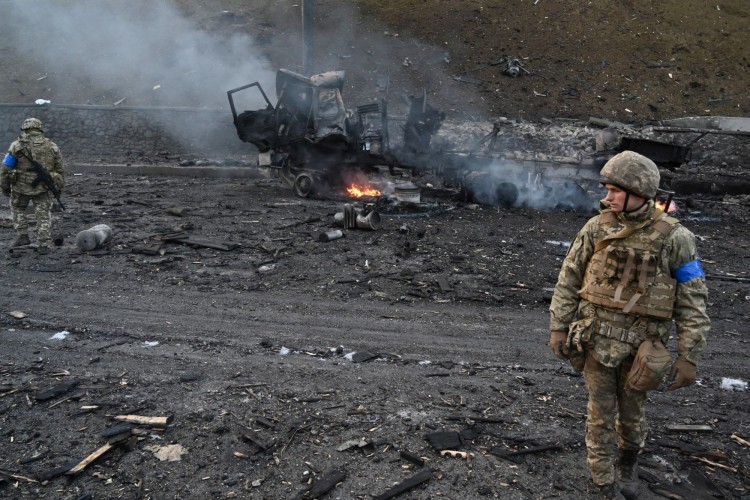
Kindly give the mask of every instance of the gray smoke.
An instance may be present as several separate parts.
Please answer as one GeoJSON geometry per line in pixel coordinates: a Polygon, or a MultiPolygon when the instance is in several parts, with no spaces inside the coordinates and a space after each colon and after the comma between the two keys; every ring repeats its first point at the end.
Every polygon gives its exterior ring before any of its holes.
{"type": "MultiPolygon", "coordinates": [[[[274,73],[249,34],[211,35],[190,24],[171,1],[121,0],[84,0],[80,1],[50,0],[10,0],[3,3],[3,36],[13,41],[19,63],[35,65],[43,69],[51,95],[38,97],[50,98],[59,103],[88,104],[110,104],[119,99],[127,99],[126,105],[162,105],[210,108],[227,107],[226,91],[237,86],[258,80],[267,88],[273,88],[274,73]],[[74,85],[82,81],[96,89],[96,94],[82,97],[74,85]]],[[[217,18],[234,14],[216,12],[217,18]]],[[[254,104],[257,108],[263,104],[260,100],[254,104]]]]}
{"type": "Polygon", "coordinates": [[[497,160],[486,166],[479,166],[473,175],[466,176],[469,181],[466,187],[476,202],[502,207],[525,207],[543,210],[558,209],[581,211],[593,211],[598,204],[595,198],[573,181],[535,173],[531,165],[525,166],[521,160],[497,160]]]}

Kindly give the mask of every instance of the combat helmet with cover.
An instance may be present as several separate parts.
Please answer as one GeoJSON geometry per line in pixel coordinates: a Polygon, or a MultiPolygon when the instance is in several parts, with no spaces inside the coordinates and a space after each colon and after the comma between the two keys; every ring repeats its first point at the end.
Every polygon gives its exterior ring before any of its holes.
{"type": "Polygon", "coordinates": [[[631,151],[624,151],[609,159],[600,172],[601,184],[612,184],[627,192],[648,200],[655,198],[660,182],[660,174],[657,166],[652,160],[638,153],[631,151]]]}
{"type": "Polygon", "coordinates": [[[21,130],[25,131],[33,129],[36,129],[43,132],[43,126],[40,120],[36,118],[31,117],[26,119],[25,119],[21,125],[21,130]]]}

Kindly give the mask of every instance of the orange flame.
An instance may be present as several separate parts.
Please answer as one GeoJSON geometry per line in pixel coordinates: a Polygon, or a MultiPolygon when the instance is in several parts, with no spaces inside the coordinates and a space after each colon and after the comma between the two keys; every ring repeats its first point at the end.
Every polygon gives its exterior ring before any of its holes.
{"type": "Polygon", "coordinates": [[[352,197],[359,198],[366,196],[380,196],[381,192],[378,190],[371,187],[356,184],[352,184],[346,188],[348,194],[352,197]]]}
{"type": "Polygon", "coordinates": [[[677,207],[674,201],[670,201],[669,207],[665,209],[666,205],[666,202],[657,200],[655,203],[656,206],[664,211],[668,213],[673,213],[677,211],[677,207]]]}

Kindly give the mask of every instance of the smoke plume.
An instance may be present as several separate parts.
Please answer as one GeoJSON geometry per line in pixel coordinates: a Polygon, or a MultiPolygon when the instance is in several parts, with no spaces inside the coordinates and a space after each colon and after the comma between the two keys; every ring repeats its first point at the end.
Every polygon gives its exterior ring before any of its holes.
{"type": "MultiPolygon", "coordinates": [[[[13,41],[19,61],[25,64],[34,64],[43,69],[50,95],[42,96],[58,103],[71,104],[111,104],[122,99],[125,105],[159,105],[209,108],[226,107],[226,90],[257,80],[267,87],[272,85],[274,73],[249,33],[231,33],[221,36],[209,34],[190,24],[170,0],[83,0],[74,2],[59,0],[10,0],[3,3],[3,36],[13,41]],[[79,86],[83,81],[96,91],[90,95],[82,95],[79,86]]],[[[216,11],[217,18],[235,15],[216,11]]]]}

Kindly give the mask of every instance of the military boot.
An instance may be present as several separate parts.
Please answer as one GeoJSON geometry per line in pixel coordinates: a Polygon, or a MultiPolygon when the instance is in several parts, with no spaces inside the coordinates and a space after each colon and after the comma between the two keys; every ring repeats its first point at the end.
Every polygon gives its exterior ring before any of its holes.
{"type": "Polygon", "coordinates": [[[618,466],[619,481],[622,494],[628,500],[633,500],[639,497],[640,485],[637,468],[638,462],[638,450],[621,450],[618,466]]]}
{"type": "Polygon", "coordinates": [[[599,486],[598,498],[602,500],[627,500],[622,494],[619,485],[615,482],[608,484],[599,486]]]}
{"type": "Polygon", "coordinates": [[[30,244],[30,240],[28,235],[26,234],[22,234],[24,235],[18,235],[11,245],[13,247],[18,247],[28,245],[30,244]]]}

